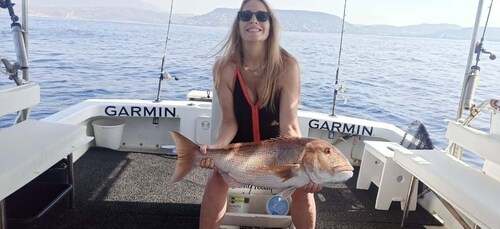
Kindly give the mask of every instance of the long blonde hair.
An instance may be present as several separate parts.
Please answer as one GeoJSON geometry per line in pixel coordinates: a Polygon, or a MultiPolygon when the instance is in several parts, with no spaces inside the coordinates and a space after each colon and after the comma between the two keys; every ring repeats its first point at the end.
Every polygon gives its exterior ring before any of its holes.
{"type": "MultiPolygon", "coordinates": [[[[264,85],[264,92],[258,94],[261,108],[271,104],[271,109],[275,109],[274,101],[278,92],[277,85],[278,78],[285,69],[285,58],[291,58],[295,60],[288,52],[281,47],[279,43],[280,39],[280,25],[269,5],[265,0],[256,0],[264,4],[270,15],[269,19],[270,27],[269,35],[266,41],[266,48],[267,52],[265,56],[266,60],[263,73],[264,85]]],[[[243,46],[239,29],[239,18],[236,16],[234,20],[228,37],[224,44],[218,53],[222,55],[217,64],[214,65],[214,80],[216,88],[219,86],[220,81],[220,77],[225,66],[234,63],[240,70],[243,63],[243,46]]],[[[240,12],[242,10],[245,4],[253,0],[243,0],[239,10],[240,12]]]]}

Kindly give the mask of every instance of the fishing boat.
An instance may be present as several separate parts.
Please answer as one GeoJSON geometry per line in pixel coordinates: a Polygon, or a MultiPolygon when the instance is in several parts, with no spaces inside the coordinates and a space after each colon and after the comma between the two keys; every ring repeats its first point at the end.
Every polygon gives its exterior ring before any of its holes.
{"type": "MultiPolygon", "coordinates": [[[[210,89],[188,92],[186,100],[161,100],[162,81],[176,78],[161,70],[157,100],[116,99],[89,99],[39,120],[30,119],[30,110],[42,100],[37,76],[29,75],[27,25],[27,0],[23,0],[22,23],[18,22],[10,0],[4,0],[0,6],[9,10],[17,60],[14,64],[3,58],[2,63],[9,77],[17,85],[0,91],[0,116],[17,113],[14,125],[0,129],[0,229],[11,228],[197,228],[201,198],[207,175],[206,171],[197,169],[180,182],[172,184],[170,179],[174,171],[176,157],[175,146],[169,132],[176,131],[199,144],[209,144],[216,136],[220,113],[217,99],[210,89]]],[[[451,142],[445,151],[435,150],[422,122],[414,122],[405,130],[393,124],[335,114],[335,104],[331,113],[327,113],[299,110],[298,115],[302,136],[324,139],[340,149],[355,167],[355,175],[348,182],[326,187],[316,194],[317,228],[500,228],[500,196],[496,194],[500,188],[500,100],[493,98],[476,103],[474,96],[480,70],[478,64],[480,55],[489,54],[492,60],[495,55],[484,49],[483,40],[476,43],[484,0],[479,0],[478,10],[457,116],[447,124],[446,138],[451,142]],[[475,168],[460,160],[464,150],[484,158],[484,166],[475,168]],[[490,130],[475,129],[469,125],[480,114],[489,116],[490,130]]],[[[221,228],[295,228],[288,213],[270,214],[268,202],[279,191],[258,187],[230,189],[230,206],[223,220],[221,228]]]]}

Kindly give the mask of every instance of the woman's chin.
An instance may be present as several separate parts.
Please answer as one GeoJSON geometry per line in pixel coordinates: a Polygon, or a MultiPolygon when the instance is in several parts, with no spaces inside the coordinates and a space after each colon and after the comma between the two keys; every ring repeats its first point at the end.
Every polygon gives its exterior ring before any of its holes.
{"type": "Polygon", "coordinates": [[[267,38],[263,36],[246,36],[248,37],[243,37],[242,40],[246,42],[262,42],[266,41],[267,38]]]}

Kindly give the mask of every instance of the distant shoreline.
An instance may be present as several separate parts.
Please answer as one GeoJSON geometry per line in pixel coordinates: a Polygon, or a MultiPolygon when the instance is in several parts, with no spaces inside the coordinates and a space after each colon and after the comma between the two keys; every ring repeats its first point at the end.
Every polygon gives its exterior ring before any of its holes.
{"type": "MultiPolygon", "coordinates": [[[[98,7],[77,8],[75,7],[32,7],[30,10],[30,16],[34,17],[59,19],[125,23],[138,24],[164,25],[168,24],[168,13],[127,7],[114,8],[98,7]]],[[[460,40],[470,40],[470,34],[472,34],[472,29],[450,24],[425,24],[405,26],[377,25],[371,25],[351,24],[346,21],[345,28],[345,33],[348,34],[382,36],[401,37],[413,37],[447,39],[460,40]]],[[[330,14],[310,11],[288,10],[276,10],[276,14],[279,16],[283,31],[293,32],[331,33],[336,34],[341,32],[342,25],[342,21],[339,17],[330,14]]],[[[172,20],[172,24],[188,26],[217,27],[228,27],[234,17],[236,9],[218,8],[206,14],[200,15],[173,14],[172,20]]],[[[490,27],[486,34],[486,41],[500,41],[500,28],[490,27]]]]}

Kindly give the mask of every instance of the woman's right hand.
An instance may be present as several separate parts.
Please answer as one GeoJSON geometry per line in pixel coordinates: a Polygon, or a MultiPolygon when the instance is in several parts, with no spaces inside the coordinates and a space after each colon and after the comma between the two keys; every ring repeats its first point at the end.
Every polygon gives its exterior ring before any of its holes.
{"type": "MultiPolygon", "coordinates": [[[[215,168],[215,164],[213,160],[209,157],[206,157],[202,159],[200,163],[200,167],[203,168],[209,169],[213,169],[215,168]]],[[[206,155],[207,153],[207,148],[208,150],[210,146],[206,145],[202,145],[201,147],[200,145],[200,152],[202,155],[206,155]]]]}

